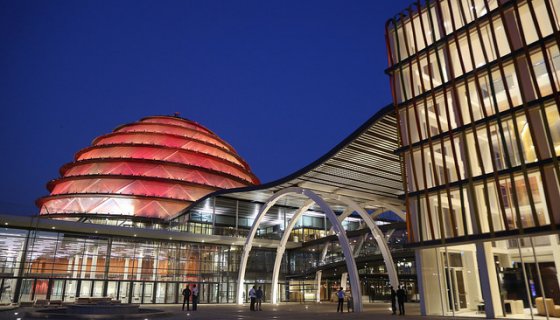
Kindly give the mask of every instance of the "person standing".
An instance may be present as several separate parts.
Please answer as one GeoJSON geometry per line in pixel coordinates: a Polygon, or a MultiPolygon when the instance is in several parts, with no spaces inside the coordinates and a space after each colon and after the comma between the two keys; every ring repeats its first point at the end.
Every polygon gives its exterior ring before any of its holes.
{"type": "Polygon", "coordinates": [[[337,308],[337,312],[343,312],[344,303],[345,293],[342,287],[340,287],[338,293],[337,291],[338,303],[337,308]]]}
{"type": "Polygon", "coordinates": [[[404,286],[400,286],[396,293],[398,302],[399,311],[399,315],[405,315],[405,309],[404,304],[406,301],[406,293],[403,287],[404,286]]]}
{"type": "Polygon", "coordinates": [[[182,308],[183,312],[185,308],[185,302],[187,306],[187,311],[191,310],[190,309],[189,302],[191,294],[191,290],[189,289],[189,285],[188,283],[182,292],[182,294],[184,298],[182,308]]]}
{"type": "Polygon", "coordinates": [[[192,290],[192,297],[193,311],[195,311],[197,310],[197,306],[198,302],[199,291],[196,284],[194,284],[192,290]]]}
{"type": "Polygon", "coordinates": [[[250,309],[251,311],[255,311],[256,293],[256,289],[254,285],[250,290],[249,292],[250,302],[250,309]]]}
{"type": "Polygon", "coordinates": [[[396,306],[397,294],[393,287],[391,285],[391,301],[392,315],[396,315],[396,311],[397,307],[396,306]]]}
{"type": "Polygon", "coordinates": [[[261,287],[262,286],[259,286],[256,292],[256,310],[261,311],[262,311],[262,307],[261,306],[263,298],[263,291],[261,287]]]}

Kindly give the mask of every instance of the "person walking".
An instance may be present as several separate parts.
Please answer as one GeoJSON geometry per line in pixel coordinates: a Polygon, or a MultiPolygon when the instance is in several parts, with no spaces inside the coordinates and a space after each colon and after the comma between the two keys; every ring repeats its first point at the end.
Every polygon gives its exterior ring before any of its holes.
{"type": "Polygon", "coordinates": [[[182,292],[182,294],[184,298],[182,308],[183,312],[185,308],[185,302],[187,306],[187,311],[191,310],[190,309],[189,302],[191,294],[191,290],[189,289],[189,285],[188,283],[182,292]]]}
{"type": "Polygon", "coordinates": [[[338,293],[337,291],[338,303],[337,308],[337,312],[343,312],[344,303],[345,293],[342,287],[340,287],[338,293]]]}
{"type": "Polygon", "coordinates": [[[256,310],[261,311],[262,311],[262,307],[261,306],[263,298],[263,291],[260,285],[256,291],[256,310]]]}
{"type": "Polygon", "coordinates": [[[193,311],[195,311],[197,310],[197,306],[198,302],[199,291],[196,284],[194,284],[192,290],[192,299],[193,311]]]}
{"type": "Polygon", "coordinates": [[[255,311],[256,293],[256,287],[254,286],[250,289],[249,293],[250,301],[250,311],[255,311]]]}
{"type": "Polygon", "coordinates": [[[392,315],[396,315],[396,311],[397,307],[396,306],[397,294],[393,287],[391,285],[391,301],[392,315]]]}
{"type": "Polygon", "coordinates": [[[406,293],[403,287],[405,286],[400,286],[396,293],[398,302],[399,311],[399,315],[405,315],[405,309],[404,304],[406,301],[406,293]]]}

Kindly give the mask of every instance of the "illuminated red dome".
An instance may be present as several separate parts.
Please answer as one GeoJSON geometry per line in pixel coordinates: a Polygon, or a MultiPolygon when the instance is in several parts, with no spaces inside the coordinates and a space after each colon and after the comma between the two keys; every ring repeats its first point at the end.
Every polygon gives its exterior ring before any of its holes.
{"type": "Polygon", "coordinates": [[[51,181],[46,185],[51,194],[36,201],[41,214],[66,217],[90,215],[105,216],[114,215],[164,219],[172,217],[191,203],[215,190],[241,187],[260,183],[247,164],[232,147],[212,132],[199,124],[182,118],[169,116],[154,116],[142,119],[138,122],[117,127],[112,133],[96,138],[91,146],[80,151],[76,154],[74,162],[64,165],[60,170],[61,178],[51,181]]]}

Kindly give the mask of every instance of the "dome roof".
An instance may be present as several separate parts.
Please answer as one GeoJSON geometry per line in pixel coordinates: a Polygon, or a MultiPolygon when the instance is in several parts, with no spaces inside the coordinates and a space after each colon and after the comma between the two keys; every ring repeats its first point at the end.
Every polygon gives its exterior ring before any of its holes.
{"type": "Polygon", "coordinates": [[[73,162],[65,165],[60,169],[61,178],[50,181],[47,185],[50,195],[36,200],[41,215],[64,217],[90,215],[123,216],[163,219],[172,217],[191,203],[215,190],[241,187],[259,184],[259,180],[251,171],[248,165],[231,146],[209,130],[195,122],[177,117],[169,116],[153,116],[144,118],[137,122],[118,127],[111,133],[96,138],[91,146],[77,152],[73,162]]]}

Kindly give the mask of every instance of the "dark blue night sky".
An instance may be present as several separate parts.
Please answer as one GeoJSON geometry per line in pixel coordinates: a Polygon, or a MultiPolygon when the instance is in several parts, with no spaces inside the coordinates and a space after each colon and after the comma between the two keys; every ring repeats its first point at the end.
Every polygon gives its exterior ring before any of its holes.
{"type": "Polygon", "coordinates": [[[121,124],[134,122],[145,116],[179,112],[181,116],[198,122],[212,130],[229,143],[245,158],[262,182],[269,182],[291,173],[317,159],[347,136],[379,109],[391,102],[389,79],[384,73],[387,63],[384,33],[385,21],[411,4],[410,0],[318,1],[207,1],[104,1],[44,1],[0,0],[0,80],[1,152],[0,214],[36,215],[35,199],[48,193],[44,184],[58,176],[61,165],[72,161],[75,152],[90,145],[95,137],[108,133],[121,124]]]}

